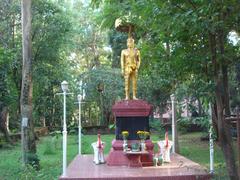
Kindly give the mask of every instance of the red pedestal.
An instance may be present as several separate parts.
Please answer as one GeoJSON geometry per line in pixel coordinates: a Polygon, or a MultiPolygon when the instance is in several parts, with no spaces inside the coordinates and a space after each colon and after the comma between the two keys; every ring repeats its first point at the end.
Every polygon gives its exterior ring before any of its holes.
{"type": "MultiPolygon", "coordinates": [[[[121,140],[113,140],[112,143],[112,148],[107,158],[107,164],[110,166],[133,166],[131,167],[152,166],[153,164],[153,148],[154,146],[151,140],[146,140],[146,151],[149,153],[145,154],[141,154],[136,156],[132,155],[131,156],[123,152],[123,141],[121,140]],[[140,161],[142,163],[139,163],[139,159],[140,161]]],[[[135,140],[129,140],[128,143],[128,147],[130,148],[132,143],[135,143],[139,141],[135,140]]]]}
{"type": "Polygon", "coordinates": [[[148,104],[146,101],[140,100],[123,100],[118,102],[112,107],[112,110],[115,117],[148,117],[152,112],[152,105],[148,104]]]}
{"type": "Polygon", "coordinates": [[[149,131],[149,116],[152,112],[152,106],[145,101],[141,100],[123,100],[116,103],[112,108],[113,113],[116,119],[116,140],[112,140],[112,146],[111,150],[107,159],[107,164],[110,166],[132,166],[136,167],[147,166],[153,166],[153,144],[151,140],[146,140],[146,151],[149,152],[145,154],[131,155],[127,154],[123,152],[123,142],[121,132],[124,131],[129,131],[128,143],[128,147],[131,148],[131,144],[134,143],[139,142],[139,138],[136,133],[140,130],[149,131]]]}

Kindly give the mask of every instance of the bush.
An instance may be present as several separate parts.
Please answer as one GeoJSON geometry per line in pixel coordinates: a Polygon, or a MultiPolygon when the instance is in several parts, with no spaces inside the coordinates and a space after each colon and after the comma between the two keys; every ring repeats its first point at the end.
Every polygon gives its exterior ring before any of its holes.
{"type": "Polygon", "coordinates": [[[210,126],[209,125],[209,117],[207,116],[202,116],[204,117],[199,117],[193,118],[192,123],[197,125],[202,128],[202,130],[206,131],[204,130],[206,130],[207,132],[210,126]]]}
{"type": "Polygon", "coordinates": [[[191,126],[191,122],[189,118],[180,118],[177,122],[178,131],[182,133],[187,133],[191,126]]]}
{"type": "Polygon", "coordinates": [[[37,174],[37,171],[30,165],[26,165],[28,166],[23,167],[23,169],[21,169],[21,173],[22,172],[20,176],[19,177],[20,180],[31,179],[32,179],[36,178],[37,174]]]}
{"type": "Polygon", "coordinates": [[[159,152],[159,147],[157,143],[159,142],[157,141],[153,141],[154,149],[153,147],[154,154],[160,153],[159,152]]]}
{"type": "Polygon", "coordinates": [[[208,131],[209,127],[209,117],[207,116],[202,116],[204,117],[188,118],[181,118],[177,121],[178,129],[181,133],[191,132],[202,131],[208,131]]]}
{"type": "Polygon", "coordinates": [[[73,122],[70,122],[67,128],[70,135],[71,134],[76,134],[78,130],[78,125],[75,121],[71,121],[73,122]]]}
{"type": "Polygon", "coordinates": [[[45,140],[44,147],[44,154],[47,155],[55,154],[56,152],[56,145],[57,145],[56,143],[57,139],[56,141],[56,136],[48,138],[45,140]]]}
{"type": "Polygon", "coordinates": [[[61,136],[62,132],[60,131],[54,131],[49,134],[52,136],[52,144],[54,145],[55,149],[59,149],[62,148],[61,143],[59,143],[59,137],[61,136]]]}
{"type": "Polygon", "coordinates": [[[30,153],[26,153],[27,158],[29,162],[29,166],[30,164],[32,168],[33,167],[35,170],[39,170],[40,169],[39,162],[40,161],[37,155],[37,154],[29,152],[30,153]]]}

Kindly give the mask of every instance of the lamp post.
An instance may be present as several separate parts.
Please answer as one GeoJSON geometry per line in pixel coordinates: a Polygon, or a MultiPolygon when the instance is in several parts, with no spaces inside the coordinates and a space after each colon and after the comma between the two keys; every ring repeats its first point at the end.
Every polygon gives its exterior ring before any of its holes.
{"type": "Polygon", "coordinates": [[[171,98],[172,106],[172,139],[173,143],[172,150],[174,154],[175,152],[175,97],[173,93],[170,97],[171,98]]]}
{"type": "Polygon", "coordinates": [[[177,153],[179,152],[178,139],[176,124],[177,120],[176,122],[176,106],[175,95],[173,94],[169,97],[171,98],[172,106],[172,135],[173,147],[172,152],[174,153],[178,152],[177,153]]]}
{"type": "Polygon", "coordinates": [[[209,104],[209,118],[210,116],[209,121],[209,126],[210,124],[209,133],[209,140],[210,156],[210,173],[213,174],[214,172],[214,148],[213,137],[212,133],[213,135],[213,131],[212,118],[212,108],[210,102],[209,104]]]}
{"type": "Polygon", "coordinates": [[[68,89],[68,83],[65,81],[64,80],[61,84],[61,86],[63,93],[63,133],[62,131],[63,135],[63,176],[66,176],[67,160],[67,133],[66,116],[66,93],[68,89]]]}
{"type": "Polygon", "coordinates": [[[79,155],[81,155],[81,107],[82,95],[78,94],[77,99],[78,99],[79,109],[79,117],[78,130],[78,134],[79,136],[78,138],[79,142],[78,140],[79,144],[79,155]]]}

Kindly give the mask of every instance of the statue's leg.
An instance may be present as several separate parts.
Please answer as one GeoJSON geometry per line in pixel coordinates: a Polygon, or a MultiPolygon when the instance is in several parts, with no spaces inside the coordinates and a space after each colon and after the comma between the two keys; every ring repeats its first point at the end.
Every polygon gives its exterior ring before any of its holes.
{"type": "Polygon", "coordinates": [[[130,75],[129,77],[129,72],[125,72],[125,77],[124,75],[125,83],[125,100],[129,100],[129,89],[130,83],[129,79],[130,75]]]}
{"type": "Polygon", "coordinates": [[[137,97],[137,72],[135,71],[132,72],[132,78],[131,76],[132,80],[132,82],[133,90],[132,88],[133,92],[133,99],[135,99],[136,101],[137,97]]]}

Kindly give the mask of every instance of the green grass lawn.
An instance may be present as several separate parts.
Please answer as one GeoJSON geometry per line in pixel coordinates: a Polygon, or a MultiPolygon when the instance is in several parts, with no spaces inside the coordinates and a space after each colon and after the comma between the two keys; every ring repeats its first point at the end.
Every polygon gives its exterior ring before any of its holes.
{"type": "MultiPolygon", "coordinates": [[[[45,180],[58,179],[62,171],[62,144],[61,134],[58,138],[52,136],[42,137],[38,142],[38,155],[40,159],[41,171],[36,171],[30,168],[23,168],[21,165],[21,148],[20,144],[15,145],[17,146],[6,148],[0,149],[0,180],[31,179],[38,180],[45,180]]],[[[202,142],[200,139],[201,133],[190,133],[192,134],[179,135],[180,153],[186,157],[208,168],[209,166],[209,148],[208,141],[202,142]]],[[[214,179],[222,179],[226,180],[225,174],[226,174],[225,166],[223,156],[219,148],[215,144],[215,155],[214,153],[216,172],[217,170],[217,175],[214,179]]],[[[68,135],[68,143],[67,156],[68,162],[71,162],[78,152],[77,135],[68,135]]],[[[82,142],[82,154],[93,154],[91,143],[97,140],[97,135],[83,135],[82,142]]],[[[106,142],[105,153],[108,153],[110,149],[112,140],[116,136],[112,135],[102,135],[102,140],[106,142]]],[[[156,134],[151,136],[153,141],[159,140],[156,134]]]]}

